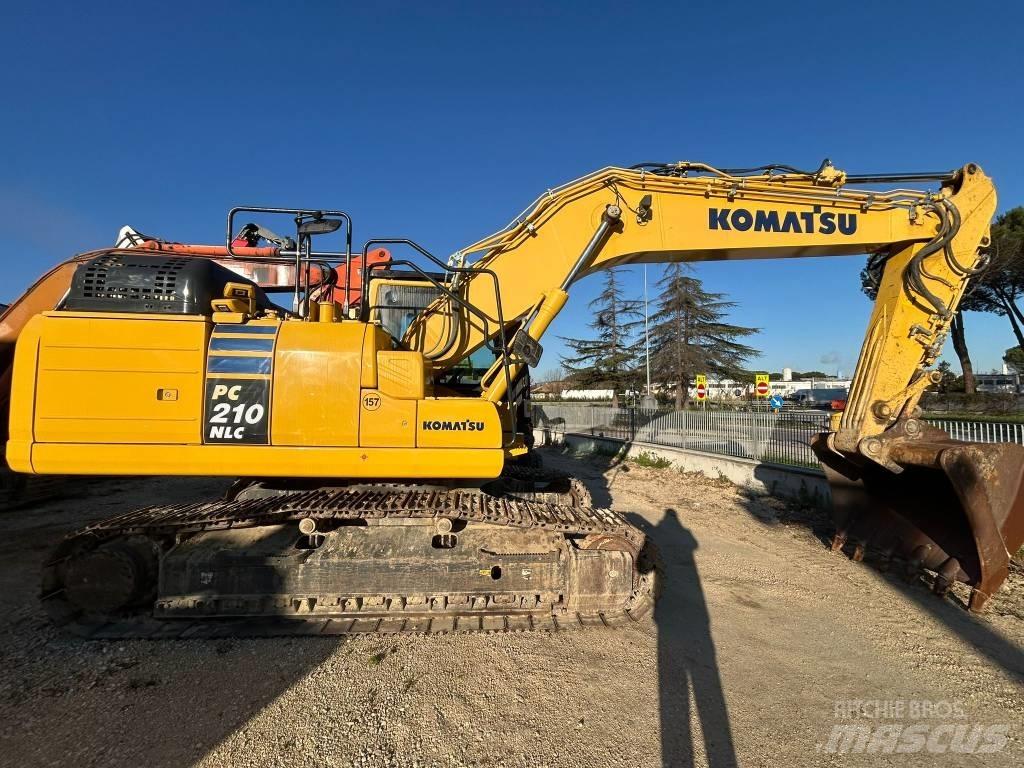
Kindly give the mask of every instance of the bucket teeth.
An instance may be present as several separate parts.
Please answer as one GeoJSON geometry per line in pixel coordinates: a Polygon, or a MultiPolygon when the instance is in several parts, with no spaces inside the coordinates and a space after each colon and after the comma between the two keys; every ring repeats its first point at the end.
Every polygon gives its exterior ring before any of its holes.
{"type": "Polygon", "coordinates": [[[893,556],[894,552],[892,548],[888,548],[880,550],[876,563],[877,568],[882,572],[888,572],[892,566],[893,556]]]}
{"type": "Polygon", "coordinates": [[[985,605],[990,598],[990,595],[974,587],[971,592],[968,605],[969,610],[973,612],[981,612],[984,608],[985,605]]]}
{"type": "Polygon", "coordinates": [[[947,595],[954,581],[964,582],[974,589],[967,608],[978,612],[1008,577],[1010,555],[1024,545],[1024,446],[1004,443],[974,443],[951,440],[943,431],[927,426],[909,432],[897,424],[880,435],[889,464],[901,471],[893,471],[860,455],[837,452],[830,447],[827,434],[817,436],[811,444],[825,471],[832,492],[833,514],[837,529],[831,543],[832,551],[840,551],[853,542],[852,559],[862,561],[866,549],[880,553],[883,570],[892,558],[902,559],[908,581],[922,572],[935,572],[932,589],[939,596],[947,595]]]}
{"type": "Polygon", "coordinates": [[[922,544],[915,548],[908,563],[908,567],[912,568],[916,571],[921,571],[932,549],[932,545],[922,544]]]}
{"type": "Polygon", "coordinates": [[[951,588],[952,584],[960,570],[959,562],[954,558],[949,558],[942,565],[937,572],[932,588],[934,593],[939,596],[945,596],[951,588]]]}
{"type": "Polygon", "coordinates": [[[909,584],[913,584],[922,574],[922,570],[914,565],[912,561],[905,561],[900,575],[904,583],[909,584]]]}

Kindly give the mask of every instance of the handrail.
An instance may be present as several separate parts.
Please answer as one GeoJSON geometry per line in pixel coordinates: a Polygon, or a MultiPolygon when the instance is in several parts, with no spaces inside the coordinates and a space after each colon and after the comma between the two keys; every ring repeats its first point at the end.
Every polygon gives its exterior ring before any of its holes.
{"type": "Polygon", "coordinates": [[[500,355],[506,382],[507,392],[511,393],[510,362],[497,279],[496,275],[491,271],[452,267],[444,264],[416,243],[405,239],[391,239],[383,238],[369,241],[364,245],[361,269],[362,284],[361,311],[363,320],[368,322],[370,308],[368,285],[369,273],[374,269],[397,266],[406,266],[431,284],[450,301],[458,305],[481,321],[488,337],[487,348],[500,355]],[[408,260],[391,260],[386,263],[368,265],[366,255],[370,247],[385,244],[407,244],[443,268],[447,272],[481,272],[489,275],[495,283],[496,306],[499,317],[497,319],[497,336],[500,340],[500,346],[496,349],[490,340],[489,325],[494,321],[478,308],[450,290],[443,284],[416,264],[408,260]]]}
{"type": "MultiPolygon", "coordinates": [[[[252,206],[237,206],[230,209],[227,216],[225,242],[229,258],[245,261],[253,260],[237,253],[233,246],[234,221],[237,214],[244,213],[294,214],[296,230],[295,250],[279,249],[279,256],[260,259],[260,263],[295,264],[295,276],[294,301],[297,309],[301,308],[299,282],[303,264],[309,265],[315,261],[345,263],[345,294],[347,303],[350,266],[352,251],[352,218],[347,212],[339,210],[309,209],[300,209],[252,206]],[[342,252],[322,251],[312,251],[311,239],[308,235],[304,238],[298,231],[299,226],[304,218],[320,219],[325,217],[334,217],[342,219],[344,226],[346,250],[342,252]]],[[[307,267],[306,274],[305,294],[308,301],[309,288],[307,267]]]]}

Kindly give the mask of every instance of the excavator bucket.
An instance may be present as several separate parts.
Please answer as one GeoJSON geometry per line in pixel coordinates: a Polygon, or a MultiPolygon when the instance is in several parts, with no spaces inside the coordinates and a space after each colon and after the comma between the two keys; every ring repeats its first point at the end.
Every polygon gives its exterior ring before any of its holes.
{"type": "Polygon", "coordinates": [[[826,433],[816,437],[812,445],[824,468],[831,488],[836,533],[832,543],[833,551],[851,549],[854,560],[862,560],[867,550],[877,554],[884,569],[895,559],[902,561],[909,579],[923,569],[935,572],[933,591],[943,596],[955,580],[971,586],[968,609],[978,613],[1007,578],[1011,559],[1024,543],[1024,446],[1002,443],[987,444],[952,440],[944,431],[919,423],[912,439],[896,439],[888,447],[889,468],[863,458],[839,453],[829,447],[826,433]]]}

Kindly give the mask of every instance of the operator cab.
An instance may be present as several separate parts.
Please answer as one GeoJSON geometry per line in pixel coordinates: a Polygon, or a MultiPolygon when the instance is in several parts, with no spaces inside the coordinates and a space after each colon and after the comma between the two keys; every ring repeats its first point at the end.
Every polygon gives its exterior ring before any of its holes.
{"type": "MultiPolygon", "coordinates": [[[[443,295],[438,285],[445,283],[445,275],[433,272],[424,274],[427,279],[414,272],[382,269],[372,271],[368,284],[368,300],[367,315],[370,322],[378,322],[394,340],[396,347],[401,347],[406,333],[416,317],[443,295]]],[[[498,356],[496,352],[484,346],[465,358],[444,374],[441,383],[459,393],[477,393],[483,376],[493,365],[498,356]]]]}

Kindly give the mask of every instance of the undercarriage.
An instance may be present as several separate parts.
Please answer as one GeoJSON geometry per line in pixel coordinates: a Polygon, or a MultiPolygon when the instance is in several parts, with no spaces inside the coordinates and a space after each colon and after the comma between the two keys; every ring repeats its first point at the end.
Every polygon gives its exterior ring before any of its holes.
{"type": "Polygon", "coordinates": [[[75,632],[88,637],[187,637],[246,635],[558,630],[591,625],[608,626],[642,620],[653,605],[656,578],[653,553],[642,532],[615,512],[589,508],[589,497],[577,482],[520,469],[481,489],[440,489],[421,486],[370,485],[292,489],[256,482],[234,489],[229,500],[154,506],[102,521],[65,538],[44,569],[42,599],[51,618],[75,632]]]}

